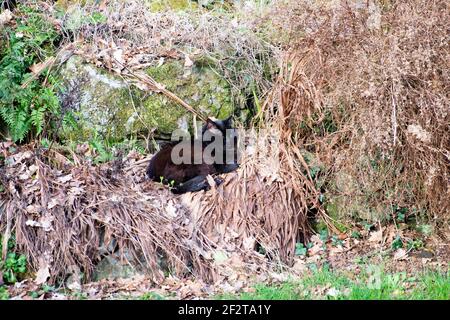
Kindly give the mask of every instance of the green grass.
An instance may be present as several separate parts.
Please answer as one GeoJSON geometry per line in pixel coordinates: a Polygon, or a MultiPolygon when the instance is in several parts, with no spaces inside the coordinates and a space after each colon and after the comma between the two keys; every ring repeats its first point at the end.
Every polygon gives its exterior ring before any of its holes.
{"type": "Polygon", "coordinates": [[[7,290],[6,287],[2,286],[0,286],[0,300],[7,300],[9,299],[9,295],[7,290]]]}
{"type": "Polygon", "coordinates": [[[291,280],[278,285],[271,285],[259,284],[254,286],[254,291],[233,295],[224,295],[216,296],[215,299],[268,300],[291,300],[314,299],[345,300],[434,300],[450,300],[450,272],[429,271],[417,273],[412,276],[403,272],[397,273],[385,273],[381,267],[375,266],[369,266],[358,275],[336,271],[331,271],[326,268],[316,271],[300,279],[291,280]]]}
{"type": "Polygon", "coordinates": [[[139,298],[139,300],[163,300],[167,299],[165,297],[153,292],[150,292],[146,293],[139,298]]]}

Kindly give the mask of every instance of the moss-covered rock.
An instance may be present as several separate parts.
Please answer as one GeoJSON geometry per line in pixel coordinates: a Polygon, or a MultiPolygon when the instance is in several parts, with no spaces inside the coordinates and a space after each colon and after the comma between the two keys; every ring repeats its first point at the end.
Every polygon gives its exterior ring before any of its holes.
{"type": "Polygon", "coordinates": [[[363,221],[371,223],[385,220],[389,209],[387,205],[380,201],[374,200],[380,197],[376,189],[370,189],[355,177],[354,173],[341,170],[332,177],[328,182],[328,192],[325,193],[325,208],[329,216],[338,221],[363,221]]]}
{"type": "Polygon", "coordinates": [[[118,257],[110,256],[106,256],[97,264],[94,273],[93,277],[95,281],[99,281],[105,279],[113,280],[118,279],[125,279],[145,274],[145,271],[140,268],[135,267],[131,265],[125,261],[121,261],[118,257]]]}
{"type": "MultiPolygon", "coordinates": [[[[182,123],[190,120],[193,116],[181,106],[175,103],[162,94],[151,92],[144,92],[126,83],[122,78],[83,62],[80,57],[71,57],[60,73],[63,89],[61,96],[63,110],[66,115],[73,115],[74,122],[66,121],[69,125],[64,125],[60,133],[63,139],[74,141],[85,141],[97,136],[115,141],[119,141],[130,135],[155,129],[159,132],[169,134],[182,123]]],[[[223,118],[231,114],[233,110],[231,94],[227,83],[211,69],[194,65],[188,68],[184,67],[184,62],[177,60],[169,60],[161,65],[151,67],[146,70],[148,74],[182,99],[205,114],[216,117],[223,118]]]]}

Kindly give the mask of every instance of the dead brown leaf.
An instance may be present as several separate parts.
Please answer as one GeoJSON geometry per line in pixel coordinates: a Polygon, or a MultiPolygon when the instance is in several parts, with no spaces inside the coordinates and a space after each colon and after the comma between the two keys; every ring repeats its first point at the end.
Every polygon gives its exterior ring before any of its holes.
{"type": "Polygon", "coordinates": [[[36,274],[35,283],[38,285],[45,283],[50,276],[49,268],[48,264],[46,264],[39,268],[39,269],[36,274]]]}
{"type": "Polygon", "coordinates": [[[12,13],[9,9],[5,9],[1,14],[0,12],[0,27],[4,27],[3,26],[11,21],[13,17],[12,13]]]}
{"type": "Polygon", "coordinates": [[[404,260],[409,257],[408,256],[407,253],[405,249],[400,248],[395,251],[394,256],[393,255],[394,260],[404,260]]]}
{"type": "Polygon", "coordinates": [[[383,231],[381,227],[378,231],[372,231],[368,239],[369,242],[380,243],[382,242],[383,236],[383,231]]]}
{"type": "Polygon", "coordinates": [[[189,55],[185,54],[185,58],[184,67],[189,68],[193,66],[194,62],[190,59],[189,55]]]}

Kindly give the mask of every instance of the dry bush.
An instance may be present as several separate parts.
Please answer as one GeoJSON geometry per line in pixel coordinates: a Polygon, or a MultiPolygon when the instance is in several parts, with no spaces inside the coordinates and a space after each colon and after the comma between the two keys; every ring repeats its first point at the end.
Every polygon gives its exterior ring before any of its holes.
{"type": "Polygon", "coordinates": [[[247,252],[247,259],[252,254],[257,255],[256,251],[260,251],[273,262],[281,266],[292,263],[295,256],[295,247],[297,242],[308,242],[311,234],[311,227],[309,223],[309,214],[314,210],[321,210],[318,201],[318,193],[310,177],[303,174],[305,164],[299,151],[291,139],[287,138],[289,134],[283,131],[284,127],[281,122],[272,121],[263,129],[253,129],[247,137],[247,145],[242,157],[240,166],[237,172],[224,175],[225,182],[214,190],[204,193],[190,193],[183,196],[183,204],[190,209],[202,232],[217,245],[224,246],[221,248],[237,247],[243,252],[247,252]]]}
{"type": "Polygon", "coordinates": [[[156,12],[151,11],[144,0],[124,1],[112,0],[102,8],[95,5],[71,5],[60,22],[63,32],[77,39],[81,39],[92,55],[101,54],[105,42],[123,50],[125,55],[131,55],[137,67],[144,68],[150,65],[158,65],[161,57],[179,57],[177,53],[188,54],[194,61],[211,67],[227,80],[232,90],[236,104],[240,107],[244,107],[247,96],[252,94],[252,90],[264,93],[271,85],[270,78],[273,73],[274,59],[277,49],[264,40],[258,29],[258,8],[246,8],[240,13],[209,10],[189,10],[185,11],[167,10],[156,12]],[[101,13],[105,20],[99,23],[88,23],[92,16],[101,13]]]}
{"type": "Polygon", "coordinates": [[[131,177],[118,176],[110,166],[93,167],[73,154],[76,165],[72,164],[64,155],[58,152],[52,152],[48,155],[35,148],[23,147],[10,156],[4,148],[2,153],[7,155],[7,162],[1,172],[1,182],[7,189],[2,195],[0,211],[0,227],[5,243],[11,234],[15,235],[18,248],[26,254],[33,270],[49,270],[51,282],[78,269],[86,274],[86,279],[90,279],[96,264],[104,254],[113,253],[116,242],[120,256],[152,274],[155,280],[160,280],[163,276],[157,261],[162,257],[167,258],[170,265],[178,272],[187,272],[186,264],[192,260],[184,239],[184,226],[176,220],[181,215],[186,219],[186,210],[171,199],[171,195],[168,191],[162,192],[153,185],[145,184],[136,185],[131,177]]]}
{"type": "Polygon", "coordinates": [[[284,1],[273,10],[273,25],[284,35],[286,52],[284,63],[291,71],[281,75],[274,90],[279,96],[272,104],[272,108],[291,106],[294,110],[289,113],[291,127],[297,143],[314,153],[328,169],[325,188],[328,199],[328,208],[340,217],[350,217],[372,221],[387,218],[395,213],[396,208],[406,208],[418,218],[427,217],[438,223],[448,223],[450,208],[449,171],[450,149],[449,79],[448,2],[414,0],[377,2],[371,1],[325,1],[320,4],[307,1],[284,1]]]}
{"type": "Polygon", "coordinates": [[[237,172],[224,175],[225,182],[213,190],[176,196],[156,183],[145,179],[145,162],[126,157],[107,164],[93,166],[83,157],[71,151],[47,151],[34,146],[13,146],[8,142],[0,144],[0,151],[3,156],[0,180],[5,189],[0,197],[0,230],[4,243],[14,233],[18,250],[26,254],[32,270],[44,276],[48,271],[50,283],[65,279],[68,275],[83,272],[87,281],[91,280],[96,266],[103,257],[113,254],[141,270],[149,273],[157,283],[162,280],[164,270],[180,277],[193,276],[208,283],[249,277],[283,267],[291,263],[295,255],[295,242],[306,240],[310,234],[308,214],[318,197],[310,178],[293,173],[299,165],[294,155],[287,150],[290,143],[283,141],[278,127],[273,125],[265,136],[260,133],[260,143],[250,144],[243,156],[243,163],[237,172]]]}

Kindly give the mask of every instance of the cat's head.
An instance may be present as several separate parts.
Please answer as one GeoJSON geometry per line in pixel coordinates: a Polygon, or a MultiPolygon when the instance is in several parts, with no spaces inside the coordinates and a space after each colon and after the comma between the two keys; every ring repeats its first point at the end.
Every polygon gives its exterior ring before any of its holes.
{"type": "Polygon", "coordinates": [[[202,129],[202,134],[205,134],[208,130],[211,134],[216,135],[221,135],[225,136],[226,134],[226,130],[234,129],[232,116],[229,117],[223,120],[216,119],[212,117],[208,117],[207,120],[202,129]]]}

